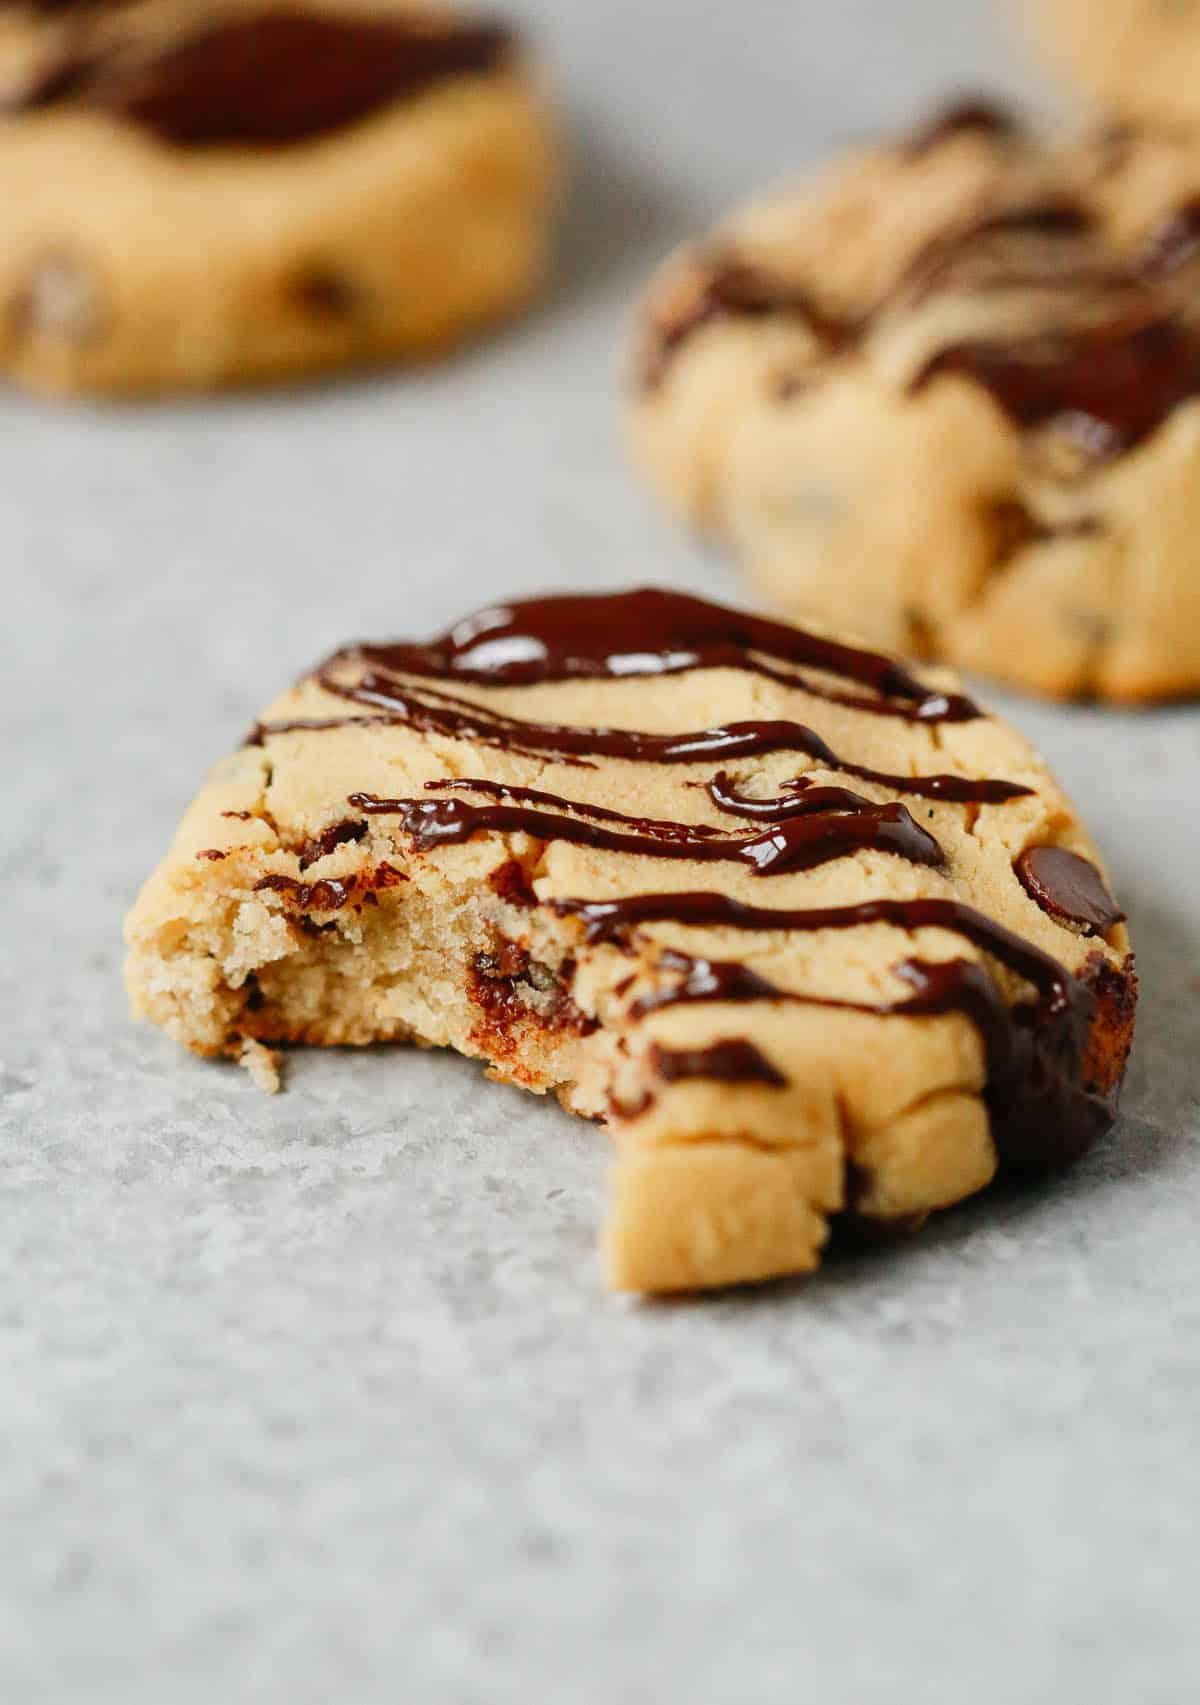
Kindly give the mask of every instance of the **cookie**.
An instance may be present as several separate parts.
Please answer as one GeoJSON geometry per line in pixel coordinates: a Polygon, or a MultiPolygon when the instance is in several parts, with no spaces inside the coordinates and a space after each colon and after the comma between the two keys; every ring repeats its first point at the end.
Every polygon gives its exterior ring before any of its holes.
{"type": "Polygon", "coordinates": [[[550,122],[510,30],[391,0],[302,7],[257,0],[147,0],[136,5],[71,5],[7,11],[0,43],[0,181],[0,369],[30,388],[51,392],[128,392],[247,383],[326,369],[431,355],[528,301],[541,276],[554,161],[550,122]]]}
{"type": "Polygon", "coordinates": [[[1074,1160],[1111,1122],[1132,1028],[1135,987],[1127,936],[1090,841],[1044,764],[1022,738],[974,706],[946,674],[915,675],[883,655],[676,593],[649,591],[497,604],[428,643],[355,644],[339,651],[270,705],[242,748],[215,769],[127,920],[132,1008],[199,1053],[240,1057],[270,1083],[276,1043],[357,1044],[409,1038],[486,1060],[492,1074],[606,1123],[617,1151],[606,1260],[612,1285],[646,1293],[712,1287],[812,1269],[835,1218],[904,1226],[985,1187],[998,1169],[1042,1173],[1074,1160]]]}
{"type": "Polygon", "coordinates": [[[1200,511],[1200,350],[1196,286],[1200,273],[1200,154],[1182,137],[1125,131],[1078,139],[1042,139],[978,103],[947,114],[901,142],[868,150],[743,210],[702,243],[671,260],[650,288],[640,327],[631,405],[635,455],[673,506],[729,544],[764,595],[786,610],[852,626],[880,645],[953,662],[1045,694],[1132,701],[1192,693],[1200,686],[1200,586],[1191,557],[1200,511]]]}
{"type": "Polygon", "coordinates": [[[1031,32],[1045,47],[1052,62],[1069,83],[1110,110],[1142,121],[1194,123],[1200,116],[1200,4],[1195,0],[1106,0],[1099,6],[1092,0],[1022,0],[1031,32]]]}

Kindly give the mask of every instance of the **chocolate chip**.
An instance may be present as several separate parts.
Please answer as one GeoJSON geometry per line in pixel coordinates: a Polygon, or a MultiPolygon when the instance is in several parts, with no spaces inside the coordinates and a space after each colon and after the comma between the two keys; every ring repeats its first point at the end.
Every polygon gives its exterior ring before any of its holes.
{"type": "Polygon", "coordinates": [[[362,311],[365,301],[365,294],[342,274],[330,268],[314,267],[297,275],[289,286],[288,295],[293,304],[313,317],[343,320],[357,317],[362,311]]]}
{"type": "Polygon", "coordinates": [[[1026,849],[1015,862],[1014,869],[1026,892],[1044,912],[1062,922],[1079,926],[1084,934],[1104,934],[1125,917],[1109,893],[1100,872],[1092,862],[1066,848],[1043,845],[1026,849]]]}

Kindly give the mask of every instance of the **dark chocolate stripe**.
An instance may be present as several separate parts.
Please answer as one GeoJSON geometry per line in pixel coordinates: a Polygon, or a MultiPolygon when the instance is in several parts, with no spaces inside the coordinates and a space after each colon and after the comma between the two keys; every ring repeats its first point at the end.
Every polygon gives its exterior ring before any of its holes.
{"type": "Polygon", "coordinates": [[[714,257],[687,307],[649,328],[638,363],[638,380],[647,391],[656,388],[665,377],[676,351],[706,325],[722,319],[786,316],[804,324],[828,350],[837,350],[855,337],[858,327],[825,312],[810,292],[738,259],[721,260],[714,257]]]}
{"type": "Polygon", "coordinates": [[[810,932],[854,928],[876,923],[890,924],[902,929],[941,928],[961,935],[1008,966],[1057,1006],[1066,1003],[1071,976],[1056,959],[963,902],[940,898],[877,899],[843,907],[784,909],[751,906],[716,892],[683,892],[639,895],[608,901],[562,900],[547,902],[557,914],[580,917],[590,941],[612,940],[625,929],[649,922],[673,922],[695,927],[730,928],[742,931],[810,932]]]}
{"type": "Polygon", "coordinates": [[[914,130],[902,145],[904,153],[909,160],[921,159],[947,142],[967,134],[972,134],[1000,142],[1016,140],[1025,133],[1025,125],[1011,108],[987,96],[966,95],[937,110],[914,130]]]}
{"type": "Polygon", "coordinates": [[[138,124],[175,146],[235,145],[278,146],[307,140],[354,123],[391,102],[412,97],[444,79],[490,73],[500,65],[512,45],[511,31],[495,22],[463,23],[419,16],[386,18],[279,10],[254,17],[222,21],[168,45],[152,57],[71,50],[19,99],[17,108],[45,107],[70,97],[138,124]]]}
{"type": "Polygon", "coordinates": [[[787,1080],[753,1043],[746,1039],[727,1037],[697,1049],[677,1050],[653,1044],[649,1053],[649,1062],[654,1073],[665,1083],[699,1079],[743,1083],[757,1083],[778,1088],[787,1086],[787,1080]]]}
{"type": "MultiPolygon", "coordinates": [[[[910,795],[954,803],[1004,803],[1033,794],[1032,788],[1000,779],[959,777],[950,775],[907,776],[879,771],[839,758],[826,745],[821,752],[810,747],[808,751],[821,765],[910,795]]],[[[833,806],[838,793],[848,804],[861,798],[847,790],[814,788],[810,778],[800,777],[785,784],[783,796],[777,799],[761,799],[739,793],[722,771],[708,785],[708,794],[718,809],[740,815],[770,820],[812,807],[814,795],[833,806]]]]}
{"type": "Polygon", "coordinates": [[[524,756],[551,756],[562,762],[588,765],[596,757],[666,765],[735,760],[786,752],[805,754],[825,766],[919,796],[954,801],[1005,802],[1031,793],[1029,788],[1009,781],[945,776],[905,777],[871,769],[840,758],[811,727],[784,719],[741,721],[710,729],[663,734],[635,730],[555,724],[500,713],[474,701],[429,688],[419,690],[369,674],[361,681],[347,686],[322,678],[324,690],[379,709],[378,717],[308,718],[257,724],[248,737],[248,744],[260,744],[269,736],[374,724],[402,726],[446,738],[464,740],[524,756]]]}
{"type": "Polygon", "coordinates": [[[1018,429],[1026,430],[1052,425],[1064,432],[1093,460],[1109,458],[1135,447],[1152,434],[1177,407],[1200,395],[1200,344],[1183,322],[1170,317],[1145,318],[1123,316],[1102,325],[1001,341],[979,340],[955,344],[936,353],[918,372],[909,387],[916,394],[942,376],[963,376],[984,389],[1018,429]]]}
{"type": "MultiPolygon", "coordinates": [[[[692,826],[614,814],[603,822],[523,804],[475,805],[461,799],[379,798],[369,794],[352,794],[348,803],[369,815],[397,815],[416,850],[462,843],[481,833],[527,833],[543,841],[560,841],[617,853],[705,862],[733,862],[748,865],[758,877],[803,871],[863,849],[888,852],[917,864],[939,866],[945,861],[940,845],[899,803],[873,807],[853,815],[794,817],[751,837],[725,836],[705,825],[692,826]]],[[[573,802],[550,795],[540,796],[569,811],[573,802]]]]}
{"type": "Polygon", "coordinates": [[[492,686],[524,686],[548,682],[669,675],[700,669],[727,668],[754,673],[854,708],[930,722],[974,720],[981,713],[968,699],[925,686],[893,658],[807,633],[802,629],[665,589],[645,588],[625,593],[557,596],[515,602],[483,610],[428,643],[357,644],[336,653],[318,670],[322,686],[345,697],[386,708],[398,675],[492,686]],[[764,659],[817,671],[871,690],[878,698],[840,694],[806,678],[773,670],[764,659]],[[347,663],[370,672],[367,692],[357,692],[336,676],[347,663]]]}

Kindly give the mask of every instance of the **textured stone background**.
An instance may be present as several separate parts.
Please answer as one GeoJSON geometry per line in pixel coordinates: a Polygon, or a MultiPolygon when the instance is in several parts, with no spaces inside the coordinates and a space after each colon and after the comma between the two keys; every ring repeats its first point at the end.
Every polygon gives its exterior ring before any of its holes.
{"type": "Polygon", "coordinates": [[[605,1182],[601,1137],[457,1060],[400,1052],[296,1057],[277,1100],[127,1024],[119,976],[121,916],[207,763],[239,737],[263,697],[342,637],[427,630],[498,590],[653,579],[735,590],[724,572],[675,536],[625,474],[614,419],[612,373],[624,307],[647,263],[688,227],[775,170],[910,108],[947,82],[1024,80],[1000,27],[958,0],[741,0],[612,0],[600,7],[542,1],[539,22],[570,98],[579,160],[556,294],[529,322],[435,373],[212,404],[70,411],[0,400],[5,710],[0,1075],[0,1698],[152,1705],[395,1705],[395,1701],[732,1705],[763,1701],[1181,1702],[1196,1699],[1200,1642],[1194,1595],[1200,1309],[1196,794],[1200,711],[1131,716],[1008,705],[1059,765],[1106,847],[1137,935],[1145,1004],[1124,1119],[1104,1149],[1057,1188],[973,1204],[899,1250],[841,1261],[813,1282],[715,1302],[638,1308],[603,1295],[592,1250],[605,1182]]]}

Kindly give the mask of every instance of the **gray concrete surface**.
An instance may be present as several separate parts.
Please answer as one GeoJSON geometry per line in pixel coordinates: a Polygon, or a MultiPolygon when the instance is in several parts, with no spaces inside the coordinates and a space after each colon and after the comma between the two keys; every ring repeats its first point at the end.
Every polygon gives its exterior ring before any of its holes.
{"type": "Polygon", "coordinates": [[[1023,81],[1002,29],[974,3],[642,0],[593,5],[532,5],[569,98],[579,160],[556,293],[527,323],[437,372],[200,405],[66,411],[0,398],[4,733],[0,1089],[0,1699],[150,1705],[443,1705],[758,1705],[758,1701],[1184,1705],[1200,1682],[1196,1576],[1200,1346],[1197,710],[1128,717],[1007,703],[1058,765],[1105,845],[1133,919],[1145,991],[1139,1042],[1121,1126],[1076,1174],[1038,1195],[1002,1194],[952,1215],[903,1249],[842,1260],[813,1282],[696,1305],[636,1307],[604,1297],[591,1248],[605,1181],[600,1137],[455,1060],[394,1051],[294,1058],[287,1095],[273,1100],[126,1021],[119,976],[121,915],[208,762],[239,737],[264,695],[344,636],[428,630],[498,590],[653,579],[735,591],[724,570],[675,536],[625,474],[614,419],[611,376],[623,310],[646,264],[692,223],[775,170],[905,111],[945,83],[1023,81]]]}

